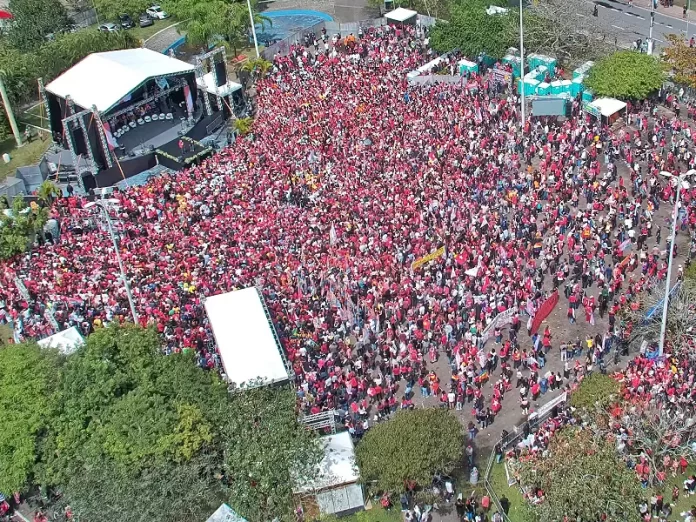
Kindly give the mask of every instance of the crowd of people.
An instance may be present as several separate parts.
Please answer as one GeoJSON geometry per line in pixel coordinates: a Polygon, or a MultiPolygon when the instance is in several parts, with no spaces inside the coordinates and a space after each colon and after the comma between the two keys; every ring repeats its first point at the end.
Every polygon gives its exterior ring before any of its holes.
{"type": "MultiPolygon", "coordinates": [[[[300,407],[307,414],[333,408],[343,412],[349,427],[357,436],[367,427],[366,418],[414,406],[414,396],[435,396],[445,408],[470,409],[481,427],[492,423],[517,376],[522,412],[542,389],[564,386],[582,368],[566,366],[565,374],[545,375],[545,359],[556,342],[548,330],[528,340],[533,316],[556,288],[568,308],[568,320],[587,323],[589,365],[623,337],[615,318],[621,308],[639,300],[641,292],[666,274],[665,253],[671,240],[661,230],[674,189],[657,174],[694,166],[679,121],[634,108],[637,128],[613,132],[582,113],[577,99],[565,121],[520,120],[517,96],[485,75],[472,75],[466,84],[409,85],[405,73],[434,58],[423,37],[410,29],[381,27],[355,40],[349,52],[315,52],[300,46],[274,60],[274,73],[257,84],[257,114],[252,134],[198,166],[114,193],[110,202],[120,248],[140,322],[161,332],[164,353],[192,350],[200,367],[221,368],[203,304],[205,297],[254,285],[262,290],[294,375],[300,407]],[[498,314],[509,311],[509,322],[484,332],[498,314]],[[599,330],[596,315],[609,317],[609,330],[599,330]],[[446,374],[435,371],[439,358],[445,362],[446,374]],[[435,252],[434,259],[419,266],[419,260],[435,252]]],[[[51,209],[61,224],[60,238],[0,266],[0,322],[12,325],[16,341],[50,335],[59,327],[75,326],[85,335],[112,322],[129,320],[129,305],[115,257],[97,212],[86,208],[83,197],[60,198],[51,209]],[[28,294],[17,289],[19,278],[28,294]]],[[[685,229],[696,221],[693,190],[684,190],[681,219],[685,229]]],[[[582,353],[584,341],[569,353],[582,353]]]]}

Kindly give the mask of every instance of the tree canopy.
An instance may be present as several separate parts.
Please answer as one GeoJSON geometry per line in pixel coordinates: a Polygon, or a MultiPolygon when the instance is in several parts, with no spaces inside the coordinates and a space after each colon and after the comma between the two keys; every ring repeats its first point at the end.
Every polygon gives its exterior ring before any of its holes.
{"type": "Polygon", "coordinates": [[[58,382],[59,371],[62,363],[61,357],[53,350],[43,350],[35,343],[0,345],[0,417],[2,424],[0,431],[0,491],[7,493],[22,490],[31,480],[38,452],[39,439],[46,426],[52,411],[52,397],[58,382]]]}
{"type": "Polygon", "coordinates": [[[514,22],[514,10],[507,14],[495,15],[487,15],[486,8],[491,5],[506,5],[502,0],[494,1],[472,0],[465,2],[459,2],[450,6],[450,12],[449,21],[438,21],[430,33],[430,41],[433,48],[440,52],[448,52],[458,48],[464,55],[473,58],[483,52],[492,57],[498,59],[503,57],[510,46],[515,44],[515,39],[512,33],[511,26],[514,22]]]}
{"type": "Polygon", "coordinates": [[[112,0],[94,0],[95,7],[100,15],[109,20],[117,20],[120,14],[127,14],[134,18],[134,19],[142,13],[154,3],[149,0],[120,0],[116,1],[112,0]]]}
{"type": "Polygon", "coordinates": [[[619,98],[624,100],[629,99],[639,100],[644,99],[661,87],[664,79],[664,74],[660,62],[653,56],[628,50],[622,50],[600,60],[592,67],[586,80],[586,85],[593,90],[597,96],[606,96],[619,98]]]}
{"type": "Polygon", "coordinates": [[[11,215],[0,214],[0,259],[7,259],[26,251],[29,246],[33,243],[36,233],[42,231],[48,217],[48,211],[45,207],[40,207],[36,205],[28,206],[21,196],[16,196],[13,201],[10,209],[11,215]]]}
{"type": "Polygon", "coordinates": [[[539,521],[561,521],[567,516],[572,520],[605,520],[609,522],[639,522],[640,518],[637,507],[643,498],[643,491],[634,471],[618,458],[613,444],[602,436],[594,437],[591,431],[577,428],[566,428],[555,433],[548,448],[548,455],[529,460],[522,468],[522,483],[528,486],[543,489],[545,499],[532,511],[539,521]]]}
{"type": "Polygon", "coordinates": [[[0,490],[10,492],[40,485],[57,488],[63,492],[62,501],[70,505],[79,516],[91,522],[123,521],[186,522],[205,519],[223,502],[231,503],[248,520],[290,519],[293,513],[292,476],[312,476],[323,454],[312,433],[297,421],[294,391],[288,387],[263,387],[230,395],[217,374],[198,368],[190,354],[161,355],[158,336],[155,331],[126,324],[97,330],[76,353],[65,358],[32,344],[0,348],[0,414],[4,420],[0,436],[0,490]]]}
{"type": "Polygon", "coordinates": [[[679,35],[667,35],[670,45],[664,49],[664,60],[674,72],[674,78],[676,81],[692,87],[696,87],[696,48],[692,47],[679,35]]]}
{"type": "Polygon", "coordinates": [[[449,473],[461,459],[464,439],[462,425],[448,410],[430,408],[399,412],[391,421],[376,425],[370,430],[356,448],[356,459],[361,472],[362,479],[367,485],[375,481],[375,491],[383,491],[393,494],[404,490],[405,481],[414,481],[420,485],[429,485],[436,472],[449,473]]]}
{"type": "Polygon", "coordinates": [[[618,381],[610,376],[599,373],[592,373],[584,378],[576,390],[570,396],[570,405],[579,409],[584,409],[591,412],[598,408],[603,410],[610,406],[612,402],[615,402],[619,400],[620,385],[618,381]]]}
{"type": "Polygon", "coordinates": [[[11,45],[21,50],[31,50],[45,43],[48,35],[57,33],[65,28],[69,23],[66,10],[59,0],[10,0],[8,7],[13,16],[13,21],[8,36],[11,45]]]}

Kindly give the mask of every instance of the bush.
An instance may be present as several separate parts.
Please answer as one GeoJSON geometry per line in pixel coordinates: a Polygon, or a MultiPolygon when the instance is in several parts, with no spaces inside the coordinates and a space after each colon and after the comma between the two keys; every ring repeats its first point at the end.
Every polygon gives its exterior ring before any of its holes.
{"type": "Polygon", "coordinates": [[[610,376],[599,373],[594,373],[584,378],[576,390],[570,396],[570,403],[573,407],[590,411],[594,411],[598,408],[604,410],[617,400],[620,389],[620,383],[610,376]]]}

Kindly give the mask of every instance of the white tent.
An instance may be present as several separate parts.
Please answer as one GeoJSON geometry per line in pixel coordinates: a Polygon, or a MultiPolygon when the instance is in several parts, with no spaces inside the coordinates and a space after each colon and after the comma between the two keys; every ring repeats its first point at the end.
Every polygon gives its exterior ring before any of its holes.
{"type": "Polygon", "coordinates": [[[75,104],[85,109],[90,109],[94,104],[102,114],[116,105],[134,90],[150,78],[194,72],[194,66],[185,62],[145,48],[138,48],[91,54],[48,84],[45,90],[62,98],[69,96],[75,104]]]}
{"type": "Polygon", "coordinates": [[[77,329],[74,326],[44,339],[38,341],[38,344],[43,348],[55,348],[65,355],[69,355],[76,351],[81,346],[84,344],[84,339],[77,329]]]}
{"type": "Polygon", "coordinates": [[[244,518],[239,515],[231,508],[226,504],[222,504],[207,520],[206,522],[248,522],[244,518]]]}
{"type": "Polygon", "coordinates": [[[353,443],[349,431],[323,437],[320,440],[324,450],[324,456],[318,467],[316,476],[311,478],[303,477],[295,479],[296,486],[295,493],[304,494],[315,493],[318,506],[322,514],[339,514],[352,512],[363,509],[365,503],[361,485],[359,483],[359,473],[355,460],[355,452],[353,443]]]}
{"type": "Polygon", "coordinates": [[[238,83],[228,80],[225,84],[216,87],[216,82],[214,72],[210,72],[197,79],[197,84],[199,88],[213,95],[228,96],[241,89],[242,89],[242,85],[238,83]]]}
{"type": "Polygon", "coordinates": [[[627,104],[619,100],[612,98],[599,98],[590,103],[591,106],[595,108],[600,112],[602,116],[606,117],[610,117],[616,113],[624,110],[627,106],[627,104]]]}
{"type": "Polygon", "coordinates": [[[282,349],[277,340],[273,325],[267,315],[264,303],[256,288],[252,287],[206,298],[205,307],[218,348],[224,370],[229,381],[240,387],[250,387],[267,384],[285,382],[289,380],[282,349]]]}
{"type": "Polygon", "coordinates": [[[403,8],[400,7],[384,15],[389,22],[404,23],[410,23],[414,17],[416,17],[418,13],[415,11],[403,8]]]}

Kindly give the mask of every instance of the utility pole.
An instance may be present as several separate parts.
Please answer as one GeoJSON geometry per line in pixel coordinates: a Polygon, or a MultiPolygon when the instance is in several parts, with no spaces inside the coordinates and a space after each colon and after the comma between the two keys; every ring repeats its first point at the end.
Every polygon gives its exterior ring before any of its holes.
{"type": "Polygon", "coordinates": [[[248,9],[249,11],[250,21],[253,38],[255,49],[257,59],[260,57],[259,49],[258,44],[254,21],[253,13],[250,0],[247,0],[248,9]]]}
{"type": "Polygon", "coordinates": [[[0,71],[0,95],[2,99],[11,128],[16,141],[17,147],[22,147],[23,145],[22,139],[12,109],[10,102],[8,98],[3,78],[4,74],[0,71]]]}
{"type": "Polygon", "coordinates": [[[655,13],[655,0],[650,0],[651,2],[650,25],[649,30],[649,34],[647,54],[652,55],[654,43],[653,42],[653,32],[655,13]]]}
{"type": "Polygon", "coordinates": [[[519,0],[520,22],[520,73],[521,83],[520,81],[521,89],[521,129],[523,132],[526,121],[525,94],[524,92],[525,88],[524,80],[525,70],[524,47],[523,26],[523,1],[519,0]]]}

